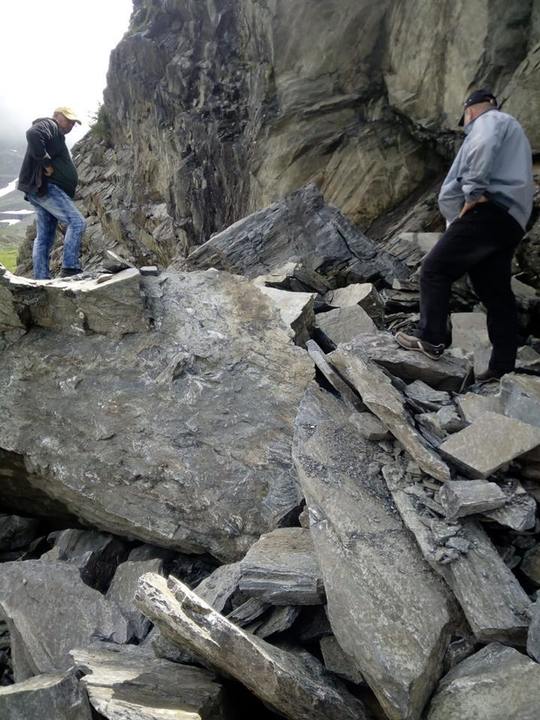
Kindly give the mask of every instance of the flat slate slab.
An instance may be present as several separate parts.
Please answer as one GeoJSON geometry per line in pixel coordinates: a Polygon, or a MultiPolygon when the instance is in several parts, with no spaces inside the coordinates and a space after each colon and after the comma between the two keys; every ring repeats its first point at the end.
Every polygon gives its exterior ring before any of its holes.
{"type": "Polygon", "coordinates": [[[5,720],[92,720],[91,710],[86,692],[80,685],[74,674],[70,672],[66,674],[41,674],[18,683],[0,688],[0,719],[5,720]]]}
{"type": "Polygon", "coordinates": [[[323,332],[330,341],[336,345],[343,343],[349,342],[355,337],[360,334],[376,332],[376,327],[373,321],[366,311],[360,305],[352,305],[317,314],[315,324],[317,328],[323,332]]]}
{"type": "Polygon", "coordinates": [[[492,643],[460,663],[444,677],[431,704],[427,720],[536,720],[540,715],[540,665],[516,650],[497,643],[492,643]]]}
{"type": "Polygon", "coordinates": [[[241,577],[238,588],[246,594],[257,598],[264,602],[275,605],[313,605],[322,604],[325,598],[322,575],[315,552],[311,535],[308,529],[294,527],[278,529],[261,537],[250,549],[241,563],[241,577]]]}
{"type": "Polygon", "coordinates": [[[307,390],[297,418],[293,455],[309,510],[310,528],[323,574],[328,600],[328,612],[333,632],[343,650],[354,660],[355,670],[361,672],[390,718],[419,718],[423,707],[439,679],[443,660],[454,626],[459,623],[461,616],[448,588],[431,570],[397,512],[381,474],[381,466],[394,457],[360,435],[343,403],[313,384],[307,390]]]}
{"type": "Polygon", "coordinates": [[[444,442],[438,448],[442,455],[454,462],[468,475],[479,478],[486,478],[508,463],[540,445],[540,429],[515,419],[503,416],[497,413],[488,412],[478,418],[468,427],[452,435],[444,442]]]}
{"type": "Polygon", "coordinates": [[[224,720],[228,717],[223,706],[224,697],[222,687],[213,673],[193,666],[157,659],[137,646],[130,645],[122,646],[101,642],[95,642],[84,648],[72,650],[71,655],[78,671],[85,673],[82,682],[87,689],[91,704],[99,714],[108,720],[151,720],[163,719],[180,720],[224,720]]]}
{"type": "Polygon", "coordinates": [[[505,494],[496,483],[479,480],[451,480],[443,485],[439,493],[438,497],[446,513],[448,519],[453,520],[461,517],[499,508],[506,504],[507,499],[505,494]]]}
{"type": "Polygon", "coordinates": [[[404,398],[393,386],[388,376],[374,363],[365,358],[363,342],[364,336],[359,336],[353,343],[341,345],[329,356],[330,360],[357,391],[365,404],[384,424],[425,472],[433,477],[443,481],[450,478],[449,469],[442,459],[425,442],[413,425],[404,407],[404,398]]]}

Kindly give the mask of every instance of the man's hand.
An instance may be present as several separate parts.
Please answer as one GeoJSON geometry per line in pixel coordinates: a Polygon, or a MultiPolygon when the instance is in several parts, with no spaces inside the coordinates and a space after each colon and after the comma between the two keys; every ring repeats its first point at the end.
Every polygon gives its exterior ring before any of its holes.
{"type": "Polygon", "coordinates": [[[49,165],[44,167],[44,172],[47,177],[49,177],[53,174],[54,170],[53,166],[51,165],[49,165]]]}
{"type": "Polygon", "coordinates": [[[477,205],[483,203],[488,202],[488,198],[482,195],[478,199],[471,202],[465,202],[459,215],[460,219],[462,217],[477,205]]]}

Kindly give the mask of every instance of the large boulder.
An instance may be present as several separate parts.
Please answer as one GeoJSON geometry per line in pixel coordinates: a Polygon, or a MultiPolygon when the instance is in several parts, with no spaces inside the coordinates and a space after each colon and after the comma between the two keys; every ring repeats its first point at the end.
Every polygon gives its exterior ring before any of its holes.
{"type": "Polygon", "coordinates": [[[293,345],[271,301],[247,280],[213,270],[186,274],[172,273],[141,279],[153,329],[117,337],[92,333],[66,338],[63,332],[31,327],[25,336],[1,352],[0,382],[5,389],[0,398],[0,448],[17,468],[17,482],[8,474],[0,484],[0,499],[4,507],[26,505],[36,491],[53,498],[57,505],[101,529],[191,553],[209,552],[223,561],[240,558],[262,533],[272,530],[285,521],[299,501],[290,454],[294,419],[301,396],[314,371],[306,353],[293,345]]]}
{"type": "Polygon", "coordinates": [[[86,693],[79,685],[74,673],[65,674],[42,674],[19,683],[0,688],[0,717],[4,720],[91,720],[92,716],[90,707],[86,693]]]}

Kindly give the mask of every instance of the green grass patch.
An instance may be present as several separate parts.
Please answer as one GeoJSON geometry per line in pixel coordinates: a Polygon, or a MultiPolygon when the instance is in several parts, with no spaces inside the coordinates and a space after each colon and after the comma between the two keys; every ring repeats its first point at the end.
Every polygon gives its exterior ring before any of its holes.
{"type": "Polygon", "coordinates": [[[16,247],[4,247],[0,246],[0,263],[4,265],[7,269],[13,272],[15,271],[17,262],[18,248],[16,247]]]}

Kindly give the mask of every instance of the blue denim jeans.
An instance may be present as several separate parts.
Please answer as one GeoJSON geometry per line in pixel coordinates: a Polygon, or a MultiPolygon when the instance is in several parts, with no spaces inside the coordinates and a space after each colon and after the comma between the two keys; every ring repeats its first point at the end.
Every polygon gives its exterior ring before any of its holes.
{"type": "Polygon", "coordinates": [[[43,197],[33,193],[28,195],[28,199],[36,210],[37,233],[33,246],[33,274],[35,279],[50,279],[49,262],[50,255],[54,242],[58,221],[64,223],[67,227],[64,243],[63,260],[63,268],[80,269],[80,250],[82,237],[86,227],[86,221],[68,195],[61,188],[49,182],[47,192],[43,197]]]}

